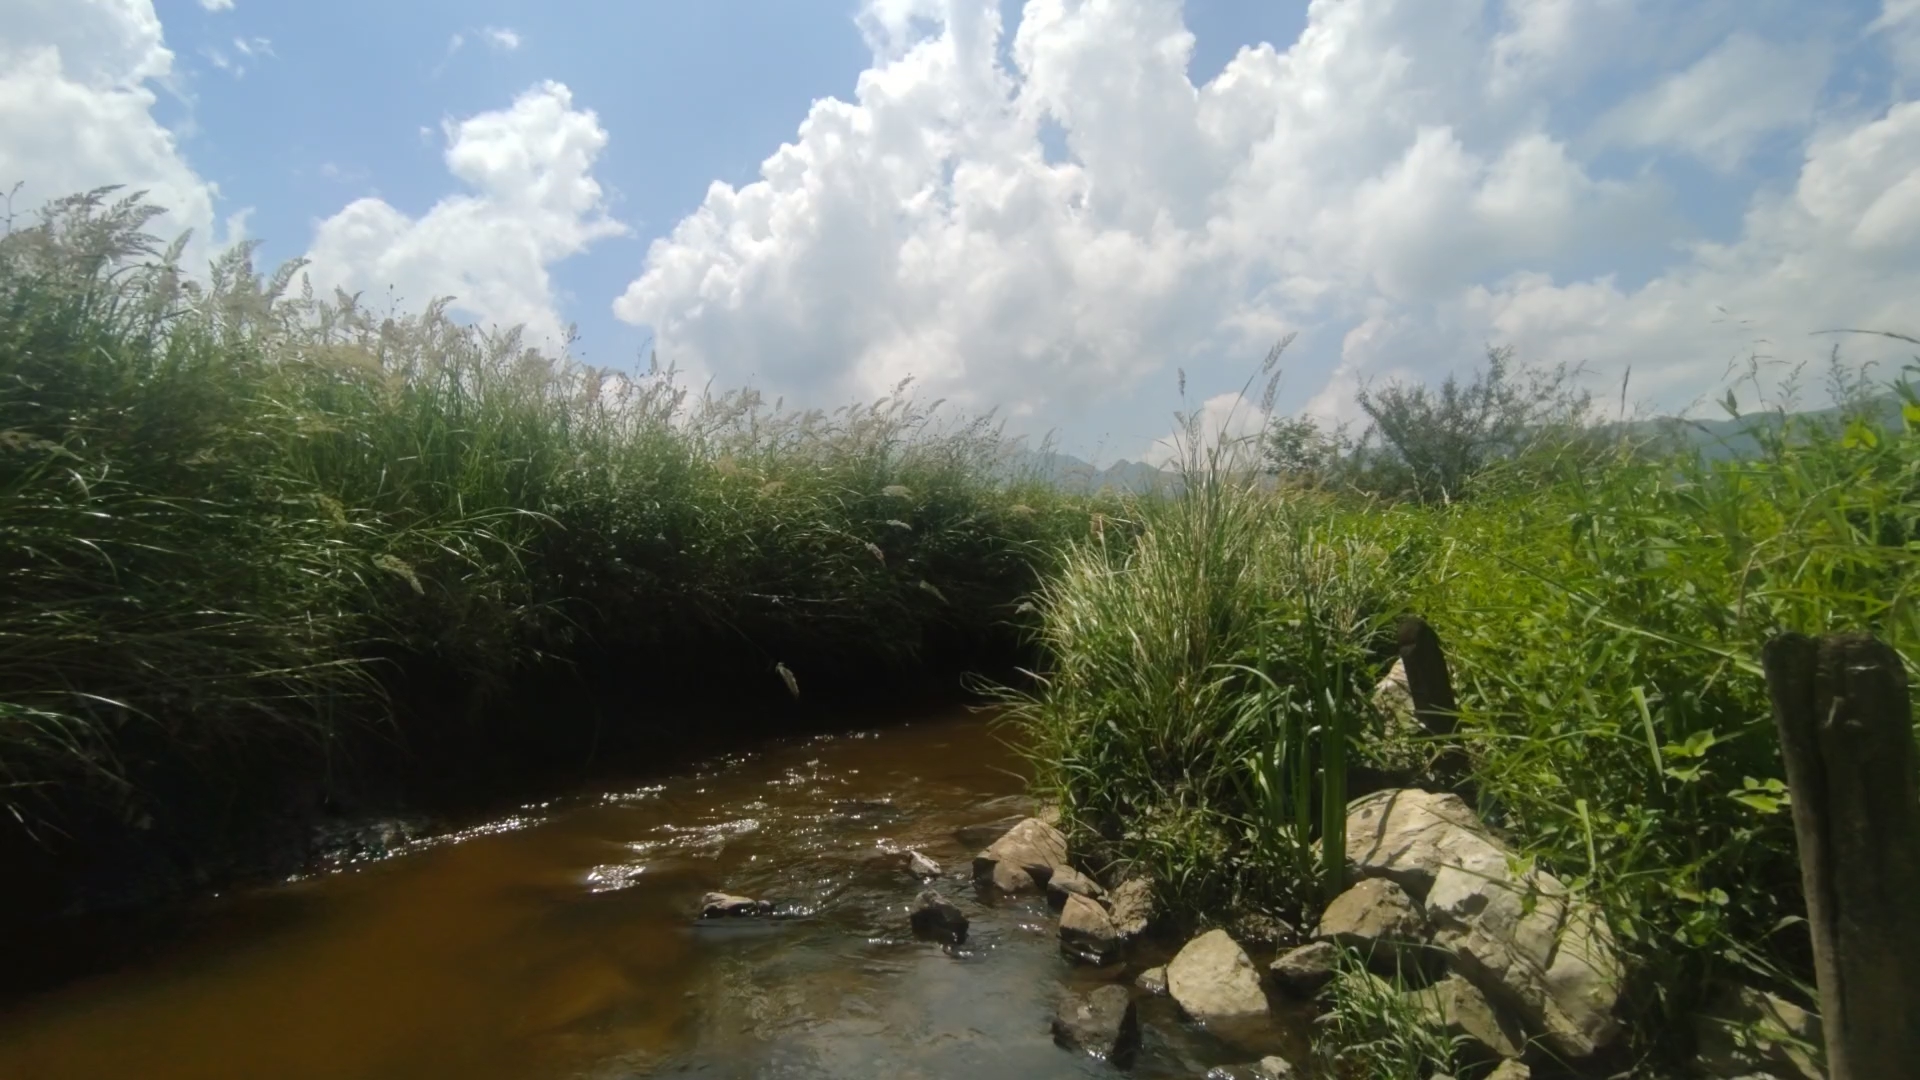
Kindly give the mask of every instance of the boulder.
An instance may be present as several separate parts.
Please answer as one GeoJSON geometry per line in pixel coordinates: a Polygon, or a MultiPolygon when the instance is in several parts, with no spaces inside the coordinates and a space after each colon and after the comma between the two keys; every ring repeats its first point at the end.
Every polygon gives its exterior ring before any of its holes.
{"type": "Polygon", "coordinates": [[[1056,908],[1063,907],[1069,895],[1076,895],[1096,900],[1104,896],[1106,891],[1094,880],[1068,866],[1054,866],[1051,871],[1046,887],[1049,903],[1056,908]]]}
{"type": "Polygon", "coordinates": [[[1699,1055],[1696,1063],[1706,1076],[1731,1079],[1752,1074],[1769,1075],[1785,1080],[1820,1080],[1824,1075],[1809,1049],[1823,1046],[1821,1018],[1780,997],[1750,987],[1725,986],[1696,1021],[1695,1032],[1699,1055]]]}
{"type": "Polygon", "coordinates": [[[1139,1044],[1139,1028],[1134,1005],[1126,989],[1117,985],[1105,985],[1086,993],[1071,993],[1063,999],[1057,1009],[1051,1025],[1054,1041],[1063,1047],[1092,1054],[1122,1068],[1129,1067],[1139,1044]]]}
{"type": "Polygon", "coordinates": [[[1164,996],[1168,991],[1166,966],[1155,966],[1142,971],[1135,980],[1135,985],[1144,992],[1153,996],[1164,996]]]}
{"type": "Polygon", "coordinates": [[[1149,930],[1156,913],[1152,878],[1137,876],[1122,882],[1113,889],[1108,897],[1108,905],[1115,928],[1124,939],[1129,940],[1142,936],[1149,930]]]}
{"type": "Polygon", "coordinates": [[[1458,975],[1452,975],[1423,990],[1407,991],[1406,996],[1452,1037],[1466,1037],[1471,1048],[1483,1055],[1516,1060],[1524,1054],[1527,1043],[1524,1031],[1509,1017],[1500,1013],[1474,985],[1458,975]]]}
{"type": "Polygon", "coordinates": [[[1614,1013],[1625,977],[1609,928],[1596,908],[1570,895],[1560,880],[1542,871],[1526,869],[1457,796],[1399,788],[1363,797],[1349,805],[1346,854],[1355,877],[1389,879],[1424,903],[1434,945],[1447,954],[1452,967],[1533,1032],[1559,1057],[1582,1059],[1609,1043],[1620,1031],[1614,1013]]]}
{"type": "Polygon", "coordinates": [[[942,875],[943,869],[939,863],[917,850],[908,850],[909,869],[918,876],[924,878],[936,878],[942,875]]]}
{"type": "Polygon", "coordinates": [[[771,902],[718,892],[709,892],[704,895],[702,902],[702,918],[708,918],[768,915],[773,911],[771,902]]]}
{"type": "Polygon", "coordinates": [[[1239,1021],[1268,1014],[1268,1005],[1256,970],[1244,951],[1225,931],[1216,929],[1201,935],[1188,942],[1167,966],[1168,992],[1187,1015],[1201,1024],[1239,1021]]]}
{"type": "Polygon", "coordinates": [[[1491,1072],[1485,1080],[1530,1080],[1531,1074],[1529,1066],[1517,1060],[1508,1060],[1503,1062],[1491,1072]]]}
{"type": "Polygon", "coordinates": [[[910,917],[912,929],[917,937],[953,944],[964,943],[970,922],[961,910],[936,890],[928,889],[919,893],[910,917]]]}
{"type": "Polygon", "coordinates": [[[973,874],[976,884],[993,887],[1004,893],[1012,894],[1043,886],[1050,880],[1053,868],[1067,864],[1067,845],[1064,835],[1057,829],[1036,818],[1027,817],[974,857],[973,874]]]}
{"type": "Polygon", "coordinates": [[[1326,985],[1337,971],[1340,948],[1331,942],[1318,941],[1294,949],[1275,960],[1269,968],[1277,984],[1291,993],[1301,997],[1311,997],[1326,985]]]}
{"type": "Polygon", "coordinates": [[[1322,915],[1314,940],[1354,949],[1373,966],[1387,972],[1394,970],[1398,961],[1415,961],[1427,938],[1427,921],[1419,903],[1398,884],[1387,878],[1364,879],[1335,898],[1322,915]]]}
{"type": "Polygon", "coordinates": [[[1059,920],[1059,936],[1062,950],[1074,958],[1093,964],[1104,964],[1115,958],[1121,949],[1122,941],[1107,912],[1098,902],[1077,894],[1068,894],[1059,920]]]}

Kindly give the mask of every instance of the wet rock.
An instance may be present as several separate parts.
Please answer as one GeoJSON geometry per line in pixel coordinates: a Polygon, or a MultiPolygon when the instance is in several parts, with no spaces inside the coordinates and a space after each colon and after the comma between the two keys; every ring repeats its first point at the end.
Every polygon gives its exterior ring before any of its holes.
{"type": "Polygon", "coordinates": [[[1408,998],[1452,1037],[1465,1037],[1470,1051],[1504,1059],[1517,1059],[1525,1053],[1527,1042],[1524,1032],[1514,1020],[1499,1010],[1471,983],[1457,975],[1451,975],[1426,989],[1406,992],[1408,998]]]}
{"type": "Polygon", "coordinates": [[[1331,942],[1320,941],[1308,944],[1292,950],[1273,961],[1269,968],[1277,984],[1291,993],[1301,997],[1311,997],[1326,985],[1338,969],[1339,947],[1331,942]]]}
{"type": "Polygon", "coordinates": [[[1206,1073],[1206,1080],[1294,1080],[1299,1074],[1288,1060],[1277,1055],[1270,1055],[1255,1063],[1217,1067],[1206,1073]]]}
{"type": "Polygon", "coordinates": [[[1488,1075],[1487,1080],[1530,1080],[1531,1074],[1530,1068],[1525,1064],[1516,1060],[1509,1060],[1503,1062],[1488,1075]]]}
{"type": "Polygon", "coordinates": [[[1398,884],[1386,878],[1364,879],[1335,898],[1323,914],[1314,936],[1317,942],[1328,942],[1355,950],[1376,969],[1392,972],[1400,961],[1418,961],[1418,952],[1427,940],[1427,920],[1418,903],[1398,884]]]}
{"type": "Polygon", "coordinates": [[[944,872],[940,864],[917,850],[908,850],[908,857],[909,869],[918,876],[925,878],[937,878],[944,872]]]}
{"type": "Polygon", "coordinates": [[[1187,1015],[1201,1024],[1242,1021],[1267,1015],[1268,1005],[1255,968],[1243,949],[1223,930],[1215,929],[1188,942],[1167,967],[1168,992],[1187,1015]]]}
{"type": "Polygon", "coordinates": [[[1559,1057],[1584,1058],[1611,1042],[1620,1030],[1614,1015],[1625,977],[1609,928],[1596,908],[1570,895],[1560,880],[1540,870],[1517,872],[1511,850],[1492,836],[1457,796],[1397,788],[1354,800],[1348,811],[1346,856],[1357,877],[1390,879],[1424,903],[1435,946],[1447,953],[1450,964],[1498,1005],[1508,1009],[1559,1057]]]}
{"type": "Polygon", "coordinates": [[[1058,909],[1065,904],[1069,895],[1076,895],[1096,900],[1105,895],[1105,890],[1096,882],[1070,867],[1056,866],[1052,870],[1046,887],[1050,904],[1058,909]]]}
{"type": "Polygon", "coordinates": [[[770,902],[719,892],[710,892],[704,895],[702,902],[702,918],[757,916],[772,914],[773,907],[770,902]]]}
{"type": "Polygon", "coordinates": [[[1116,985],[1106,985],[1085,993],[1072,993],[1062,1000],[1051,1023],[1054,1041],[1064,1047],[1094,1055],[1122,1068],[1129,1067],[1138,1048],[1140,1036],[1135,1007],[1126,989],[1116,985]]]}
{"type": "Polygon", "coordinates": [[[1697,1063],[1703,1073],[1714,1078],[1734,1078],[1757,1074],[1788,1080],[1817,1080],[1824,1075],[1805,1048],[1824,1045],[1820,1018],[1778,996],[1748,987],[1724,986],[1694,1025],[1699,1053],[1697,1063]]]}
{"type": "Polygon", "coordinates": [[[1167,971],[1164,966],[1155,966],[1142,971],[1135,980],[1135,985],[1144,992],[1153,996],[1162,996],[1168,994],[1167,971]]]}
{"type": "Polygon", "coordinates": [[[964,943],[970,922],[961,910],[936,890],[928,889],[919,893],[910,917],[912,929],[917,937],[953,944],[964,943]]]}
{"type": "Polygon", "coordinates": [[[1066,839],[1059,830],[1035,818],[1026,818],[974,857],[973,874],[976,883],[1010,894],[1026,891],[1045,885],[1050,879],[1054,867],[1068,863],[1066,839]]]}
{"type": "Polygon", "coordinates": [[[1152,878],[1137,875],[1121,883],[1112,890],[1108,897],[1108,906],[1115,928],[1123,939],[1130,941],[1147,933],[1156,914],[1152,878]]]}
{"type": "Polygon", "coordinates": [[[1026,819],[1022,817],[1012,817],[974,825],[962,826],[954,831],[953,836],[963,848],[977,850],[987,847],[1003,836],[1013,826],[1026,819]]]}
{"type": "Polygon", "coordinates": [[[1071,956],[1092,964],[1106,964],[1119,953],[1122,942],[1106,910],[1097,902],[1077,894],[1068,894],[1060,917],[1059,934],[1062,949],[1071,956]]]}

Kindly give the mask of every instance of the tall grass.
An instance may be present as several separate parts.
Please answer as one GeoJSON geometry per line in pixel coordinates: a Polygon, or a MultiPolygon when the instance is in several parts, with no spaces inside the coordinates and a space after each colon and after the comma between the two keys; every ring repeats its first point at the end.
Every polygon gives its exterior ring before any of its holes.
{"type": "MultiPolygon", "coordinates": [[[[54,203],[35,226],[10,228],[0,247],[0,806],[15,821],[38,827],[58,805],[103,805],[129,824],[166,815],[161,783],[218,788],[274,754],[326,760],[347,733],[388,717],[387,693],[421,683],[439,695],[430,724],[476,738],[490,703],[532,675],[596,661],[660,696],[703,679],[805,695],[824,685],[916,670],[938,654],[1006,649],[1017,639],[1018,605],[1058,540],[1089,528],[1091,505],[1006,476],[1005,442],[992,418],[952,417],[898,389],[880,400],[831,412],[780,410],[749,392],[693,397],[668,369],[629,375],[587,367],[454,322],[440,303],[415,313],[373,314],[353,296],[315,296],[292,265],[262,276],[238,247],[196,281],[143,231],[157,209],[103,190],[54,203]]],[[[508,721],[524,730],[567,721],[535,711],[508,721]]]]}
{"type": "Polygon", "coordinates": [[[1759,647],[1778,631],[1873,630],[1912,666],[1920,654],[1920,399],[1905,380],[1847,396],[1853,405],[1825,418],[1748,417],[1754,455],[1734,459],[1616,429],[1589,428],[1491,464],[1449,500],[1418,504],[1255,484],[1203,469],[1173,501],[1134,508],[1138,540],[1119,552],[1079,543],[1040,594],[1041,634],[1053,667],[1019,714],[1035,740],[1041,782],[1111,857],[1149,863],[1178,907],[1218,915],[1231,906],[1305,909],[1339,882],[1309,854],[1314,838],[1335,851],[1343,754],[1389,771],[1409,757],[1367,703],[1391,658],[1380,635],[1382,618],[1410,610],[1428,618],[1446,644],[1458,689],[1461,741],[1482,813],[1606,914],[1631,962],[1630,1052],[1667,1067],[1688,1057],[1691,1018],[1715,982],[1729,978],[1811,1000],[1809,949],[1782,764],[1758,664],[1759,647]]]}
{"type": "Polygon", "coordinates": [[[1187,433],[1177,495],[1130,504],[1124,544],[1099,536],[1071,544],[1037,594],[1040,644],[1052,665],[1033,694],[1010,694],[1011,716],[1025,729],[1038,784],[1100,856],[1151,868],[1173,907],[1193,918],[1232,908],[1298,917],[1301,905],[1340,885],[1346,749],[1370,718],[1365,706],[1373,655],[1381,646],[1406,560],[1386,536],[1349,528],[1333,501],[1276,495],[1237,466],[1245,457],[1231,438],[1203,447],[1197,429],[1187,433]],[[1315,848],[1331,821],[1332,842],[1315,848]]]}

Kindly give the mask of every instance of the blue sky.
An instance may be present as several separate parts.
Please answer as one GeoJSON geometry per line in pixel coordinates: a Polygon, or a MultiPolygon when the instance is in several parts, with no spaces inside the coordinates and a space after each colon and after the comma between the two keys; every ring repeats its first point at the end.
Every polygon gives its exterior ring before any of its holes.
{"type": "Polygon", "coordinates": [[[1607,387],[1632,366],[1634,398],[1648,408],[1685,409],[1720,386],[1729,363],[1756,353],[1783,362],[1821,359],[1820,328],[1862,324],[1914,333],[1920,249],[1920,0],[1699,0],[1129,0],[703,0],[699,3],[287,2],[280,0],[0,0],[0,179],[25,181],[21,205],[102,182],[147,187],[210,240],[257,237],[267,262],[308,255],[315,279],[411,307],[449,293],[469,319],[580,327],[579,357],[626,367],[651,343],[693,377],[827,405],[876,394],[905,375],[965,408],[999,408],[1014,428],[1102,458],[1153,456],[1187,377],[1189,402],[1217,425],[1272,340],[1292,332],[1279,407],[1339,420],[1367,379],[1430,378],[1472,364],[1487,344],[1512,344],[1527,361],[1583,363],[1607,387]]]}

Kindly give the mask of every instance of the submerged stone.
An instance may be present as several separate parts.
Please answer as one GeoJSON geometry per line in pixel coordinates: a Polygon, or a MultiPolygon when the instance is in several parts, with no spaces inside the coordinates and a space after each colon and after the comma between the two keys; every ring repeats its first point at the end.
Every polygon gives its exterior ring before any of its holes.
{"type": "Polygon", "coordinates": [[[1130,1067],[1139,1044],[1139,1029],[1135,1007],[1126,988],[1115,985],[1106,985],[1085,993],[1071,993],[1061,1001],[1052,1022],[1052,1032],[1055,1042],[1066,1048],[1091,1054],[1122,1068],[1130,1067]]]}

